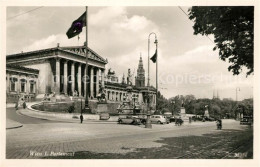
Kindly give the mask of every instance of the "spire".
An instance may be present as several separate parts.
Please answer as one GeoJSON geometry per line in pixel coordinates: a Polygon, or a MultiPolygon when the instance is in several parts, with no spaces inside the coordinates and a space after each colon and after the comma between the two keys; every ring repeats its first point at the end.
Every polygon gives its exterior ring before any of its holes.
{"type": "Polygon", "coordinates": [[[213,89],[213,99],[215,99],[215,89],[213,89]]]}
{"type": "Polygon", "coordinates": [[[139,69],[143,68],[143,67],[142,54],[140,53],[139,65],[138,66],[139,69]]]}
{"type": "Polygon", "coordinates": [[[139,87],[144,87],[145,85],[145,71],[143,65],[142,55],[140,52],[140,57],[137,71],[136,82],[136,86],[139,87]]]}
{"type": "Polygon", "coordinates": [[[219,94],[217,89],[217,98],[219,98],[219,94]]]}

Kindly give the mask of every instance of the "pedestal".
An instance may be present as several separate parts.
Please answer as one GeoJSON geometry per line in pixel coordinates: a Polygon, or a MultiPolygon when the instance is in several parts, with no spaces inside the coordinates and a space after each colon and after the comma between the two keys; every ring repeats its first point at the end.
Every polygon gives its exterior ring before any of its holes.
{"type": "Polygon", "coordinates": [[[146,121],[145,128],[152,128],[152,125],[150,119],[150,115],[148,113],[146,121]]]}
{"type": "Polygon", "coordinates": [[[181,107],[181,112],[180,113],[181,117],[185,117],[186,116],[186,112],[184,107],[181,107]]]}
{"type": "Polygon", "coordinates": [[[102,104],[102,102],[98,102],[97,105],[97,114],[102,113],[108,113],[108,110],[107,103],[103,102],[102,104]]]}
{"type": "Polygon", "coordinates": [[[184,107],[181,107],[181,110],[180,115],[183,121],[185,122],[189,122],[189,118],[186,116],[186,112],[184,107]]]}
{"type": "Polygon", "coordinates": [[[204,114],[205,117],[209,117],[209,113],[207,108],[204,114]]]}

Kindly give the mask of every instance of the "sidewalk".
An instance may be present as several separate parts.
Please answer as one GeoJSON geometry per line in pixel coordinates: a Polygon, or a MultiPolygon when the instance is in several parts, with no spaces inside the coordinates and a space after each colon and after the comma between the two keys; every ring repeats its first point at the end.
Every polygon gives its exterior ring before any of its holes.
{"type": "Polygon", "coordinates": [[[6,129],[10,129],[19,128],[23,126],[21,123],[8,119],[6,119],[6,129]]]}

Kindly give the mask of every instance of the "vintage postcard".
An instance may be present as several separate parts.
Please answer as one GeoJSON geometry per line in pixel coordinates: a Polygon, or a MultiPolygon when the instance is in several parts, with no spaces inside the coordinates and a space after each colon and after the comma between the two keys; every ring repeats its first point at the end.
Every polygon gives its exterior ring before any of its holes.
{"type": "Polygon", "coordinates": [[[64,3],[57,2],[41,3],[22,3],[4,2],[1,9],[3,23],[1,42],[2,75],[7,80],[2,84],[1,100],[3,127],[2,156],[3,166],[9,166],[22,160],[19,165],[24,166],[31,165],[27,162],[54,165],[59,162],[70,166],[78,162],[85,166],[106,165],[158,165],[206,165],[215,164],[257,166],[258,146],[256,139],[259,126],[257,114],[259,95],[257,91],[259,63],[259,49],[255,46],[258,42],[256,37],[259,17],[258,2],[241,1],[226,3],[208,1],[208,3],[176,3],[164,2],[156,3],[140,2],[133,5],[129,2],[99,3],[70,3],[65,1],[64,3]]]}

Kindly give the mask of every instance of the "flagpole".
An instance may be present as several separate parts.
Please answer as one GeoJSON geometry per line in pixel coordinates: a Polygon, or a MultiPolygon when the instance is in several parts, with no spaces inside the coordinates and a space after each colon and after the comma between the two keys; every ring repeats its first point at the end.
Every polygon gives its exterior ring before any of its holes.
{"type": "Polygon", "coordinates": [[[86,87],[85,94],[85,112],[90,112],[88,97],[88,93],[89,95],[88,90],[89,81],[88,70],[88,6],[86,6],[86,18],[85,16],[86,20],[86,39],[85,46],[86,54],[85,52],[86,56],[86,62],[85,75],[86,79],[85,80],[86,87]]]}
{"type": "Polygon", "coordinates": [[[150,48],[150,35],[153,33],[150,33],[148,37],[148,80],[147,85],[148,89],[147,96],[147,117],[146,121],[145,128],[152,128],[150,117],[151,113],[150,111],[150,107],[149,103],[150,105],[150,101],[149,88],[150,84],[149,79],[150,81],[149,74],[149,64],[150,58],[149,54],[150,48]]]}

